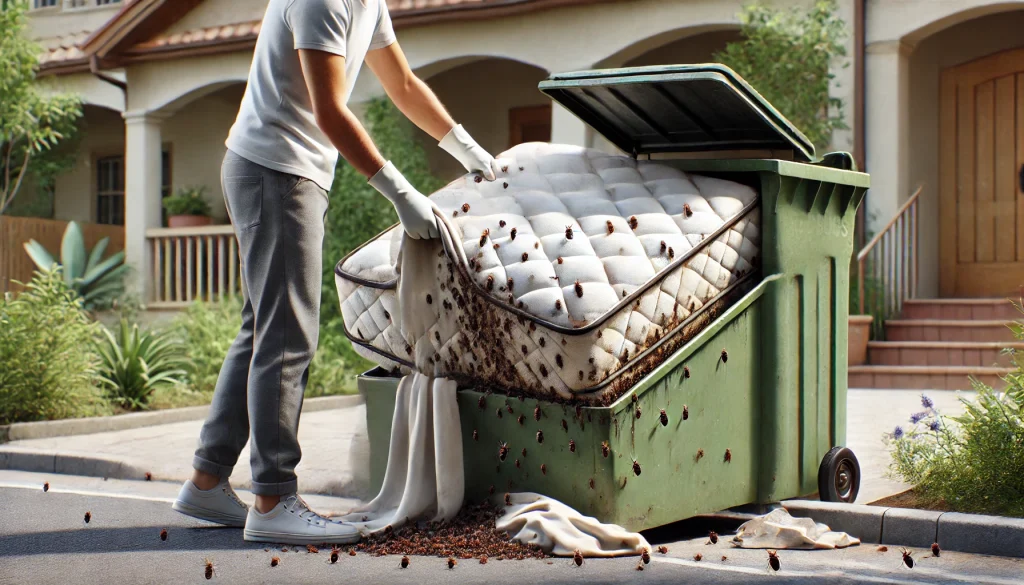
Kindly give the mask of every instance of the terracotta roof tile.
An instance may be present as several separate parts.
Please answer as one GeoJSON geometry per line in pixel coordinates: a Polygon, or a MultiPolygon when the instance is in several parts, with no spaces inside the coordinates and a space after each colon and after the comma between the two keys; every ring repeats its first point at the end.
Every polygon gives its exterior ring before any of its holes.
{"type": "Polygon", "coordinates": [[[166,35],[158,36],[150,40],[136,45],[131,49],[130,53],[142,53],[157,50],[163,50],[198,44],[203,44],[236,40],[255,39],[259,32],[261,24],[259,19],[254,21],[210,27],[166,35]]]}
{"type": "Polygon", "coordinates": [[[51,67],[67,63],[67,62],[84,60],[87,56],[79,49],[79,44],[89,37],[90,31],[82,31],[77,33],[59,37],[40,39],[36,41],[43,49],[39,57],[39,64],[41,68],[51,67]]]}

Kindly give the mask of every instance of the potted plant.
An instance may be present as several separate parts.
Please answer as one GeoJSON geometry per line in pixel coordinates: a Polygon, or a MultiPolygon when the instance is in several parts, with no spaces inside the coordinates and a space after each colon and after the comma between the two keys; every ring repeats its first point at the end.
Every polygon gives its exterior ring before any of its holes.
{"type": "Polygon", "coordinates": [[[174,228],[204,226],[212,224],[210,205],[204,196],[206,188],[202,185],[197,187],[187,187],[180,189],[173,195],[163,198],[163,206],[168,215],[168,227],[174,228]]]}
{"type": "Polygon", "coordinates": [[[868,343],[870,339],[873,319],[873,315],[849,315],[848,346],[848,366],[863,365],[867,363],[867,359],[868,343]]]}

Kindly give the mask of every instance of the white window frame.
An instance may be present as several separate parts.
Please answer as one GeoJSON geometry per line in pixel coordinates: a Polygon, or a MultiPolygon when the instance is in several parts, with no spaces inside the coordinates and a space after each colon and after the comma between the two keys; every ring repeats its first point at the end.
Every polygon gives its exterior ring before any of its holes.
{"type": "Polygon", "coordinates": [[[61,9],[62,2],[67,0],[32,0],[30,7],[30,11],[34,12],[49,11],[55,11],[61,9]],[[52,4],[40,5],[41,2],[53,2],[52,4]]]}
{"type": "Polygon", "coordinates": [[[59,0],[62,4],[64,11],[81,11],[107,8],[124,4],[124,0],[59,0]]]}

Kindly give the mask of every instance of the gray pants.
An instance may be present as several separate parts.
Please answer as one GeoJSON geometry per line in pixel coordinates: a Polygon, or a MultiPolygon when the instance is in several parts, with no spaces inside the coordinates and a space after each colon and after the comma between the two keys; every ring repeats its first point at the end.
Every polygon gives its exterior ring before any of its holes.
{"type": "Polygon", "coordinates": [[[297,479],[294,470],[301,457],[297,434],[309,366],[318,343],[322,272],[322,244],[328,200],[326,192],[311,180],[265,168],[228,151],[222,165],[222,189],[239,244],[244,297],[241,329],[228,352],[218,378],[209,415],[203,427],[193,463],[194,469],[228,478],[247,440],[251,438],[252,492],[261,495],[286,495],[297,491],[297,479]]]}

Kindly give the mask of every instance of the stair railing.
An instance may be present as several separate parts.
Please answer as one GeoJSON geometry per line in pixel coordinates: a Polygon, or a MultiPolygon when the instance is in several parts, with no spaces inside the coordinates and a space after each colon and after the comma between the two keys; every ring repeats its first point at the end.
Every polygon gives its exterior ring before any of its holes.
{"type": "Polygon", "coordinates": [[[856,256],[858,281],[857,288],[857,305],[859,315],[873,315],[872,339],[880,339],[884,331],[884,321],[890,317],[899,314],[905,301],[917,295],[919,276],[918,253],[919,242],[918,203],[923,187],[918,187],[884,228],[871,239],[856,256]]]}

